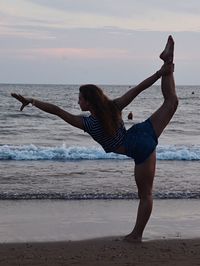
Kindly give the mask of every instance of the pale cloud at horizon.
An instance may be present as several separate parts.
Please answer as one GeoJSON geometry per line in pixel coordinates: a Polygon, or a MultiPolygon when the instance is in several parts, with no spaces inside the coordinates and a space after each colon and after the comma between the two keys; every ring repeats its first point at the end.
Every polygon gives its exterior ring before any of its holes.
{"type": "Polygon", "coordinates": [[[199,51],[200,41],[200,21],[199,17],[200,5],[199,1],[173,1],[170,6],[169,1],[148,0],[132,1],[103,0],[99,2],[92,0],[47,1],[43,0],[11,0],[3,0],[1,4],[0,19],[0,31],[1,39],[0,48],[1,64],[0,82],[11,83],[15,82],[44,83],[83,83],[93,81],[97,83],[134,83],[150,74],[160,65],[158,56],[165,44],[168,35],[172,33],[176,42],[175,58],[176,62],[177,80],[179,84],[191,84],[200,83],[198,72],[200,65],[200,55],[199,51]]]}

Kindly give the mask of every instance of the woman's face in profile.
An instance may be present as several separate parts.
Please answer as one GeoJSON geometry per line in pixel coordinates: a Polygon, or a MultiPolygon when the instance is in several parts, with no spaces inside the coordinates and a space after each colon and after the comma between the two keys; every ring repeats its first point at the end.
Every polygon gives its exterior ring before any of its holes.
{"type": "Polygon", "coordinates": [[[82,111],[89,111],[89,103],[90,102],[86,101],[81,92],[79,93],[79,97],[78,104],[79,104],[82,111]]]}

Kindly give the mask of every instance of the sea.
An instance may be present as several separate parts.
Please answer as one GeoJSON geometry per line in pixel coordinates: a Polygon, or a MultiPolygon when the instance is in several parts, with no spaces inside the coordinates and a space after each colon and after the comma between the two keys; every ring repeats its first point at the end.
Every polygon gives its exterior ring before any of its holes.
{"type": "MultiPolygon", "coordinates": [[[[36,200],[40,201],[47,200],[63,200],[67,201],[74,200],[80,201],[91,200],[133,200],[138,198],[136,186],[134,180],[134,161],[126,156],[110,153],[106,154],[103,150],[88,134],[81,130],[73,127],[57,117],[46,113],[30,105],[21,112],[19,102],[9,95],[13,92],[55,104],[74,114],[87,115],[82,113],[78,104],[79,85],[0,84],[0,201],[7,200],[36,200]]],[[[155,199],[200,199],[200,92],[200,86],[177,86],[177,92],[179,99],[179,106],[176,113],[160,138],[157,150],[157,167],[154,185],[153,195],[155,199]]],[[[149,88],[138,96],[132,103],[123,110],[122,116],[127,130],[134,124],[145,120],[162,104],[163,100],[160,86],[156,85],[149,88]],[[128,113],[133,112],[133,120],[127,120],[128,113]]],[[[135,85],[99,85],[112,100],[120,96],[135,85]]]]}

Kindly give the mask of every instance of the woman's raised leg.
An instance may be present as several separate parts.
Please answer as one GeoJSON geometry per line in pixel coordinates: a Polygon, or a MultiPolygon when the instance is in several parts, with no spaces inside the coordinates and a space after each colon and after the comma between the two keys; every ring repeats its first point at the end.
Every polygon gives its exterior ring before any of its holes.
{"type": "MultiPolygon", "coordinates": [[[[163,104],[161,106],[150,118],[157,137],[159,137],[173,116],[177,108],[178,104],[178,98],[176,94],[174,77],[172,71],[171,73],[167,75],[162,77],[161,82],[161,87],[164,100],[163,104]]],[[[165,64],[166,63],[172,64],[173,59],[174,47],[174,42],[171,36],[168,39],[168,41],[164,51],[163,52],[160,57],[164,60],[165,64]]]]}

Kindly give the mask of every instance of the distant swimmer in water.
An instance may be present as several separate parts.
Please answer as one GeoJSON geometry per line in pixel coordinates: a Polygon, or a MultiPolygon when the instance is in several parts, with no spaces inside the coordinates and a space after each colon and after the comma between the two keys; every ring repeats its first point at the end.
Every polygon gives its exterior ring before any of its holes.
{"type": "MultiPolygon", "coordinates": [[[[112,152],[126,155],[134,159],[135,165],[134,171],[136,184],[138,191],[139,203],[136,221],[132,232],[125,237],[128,242],[141,241],[145,227],[151,215],[153,203],[152,192],[154,178],[155,174],[156,158],[156,147],[158,143],[158,139],[172,118],[178,106],[178,100],[175,89],[175,84],[173,75],[174,69],[173,61],[174,47],[174,42],[173,37],[169,36],[166,46],[160,57],[164,62],[161,68],[139,84],[120,96],[112,100],[108,98],[100,88],[93,84],[89,84],[80,86],[78,103],[82,111],[90,111],[90,116],[79,115],[75,115],[53,104],[38,100],[34,98],[30,98],[14,93],[10,94],[16,99],[22,103],[21,112],[27,105],[31,104],[35,107],[43,111],[57,116],[71,125],[87,132],[96,141],[100,144],[107,153],[112,152]],[[127,130],[122,119],[122,110],[127,106],[142,92],[153,85],[161,77],[161,89],[163,96],[163,103],[154,113],[143,122],[134,125],[127,130]]],[[[121,171],[117,167],[115,171],[121,171]]]]}
{"type": "Polygon", "coordinates": [[[133,118],[133,113],[131,112],[129,112],[128,116],[128,120],[132,120],[133,118]]]}

